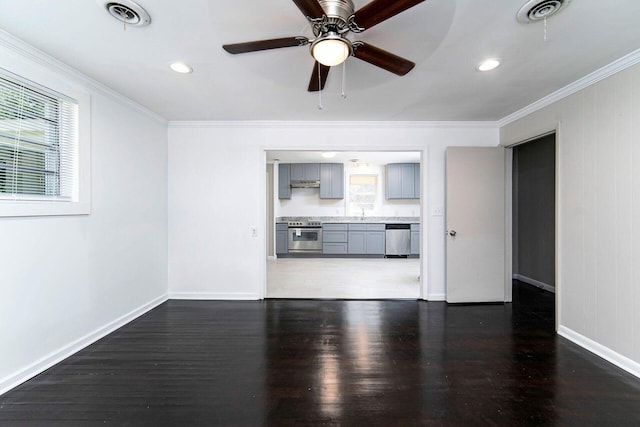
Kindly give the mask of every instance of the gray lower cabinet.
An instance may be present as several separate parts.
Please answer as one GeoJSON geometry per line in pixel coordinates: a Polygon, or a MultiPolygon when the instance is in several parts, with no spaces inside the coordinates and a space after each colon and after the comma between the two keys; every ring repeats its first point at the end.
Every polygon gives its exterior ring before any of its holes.
{"type": "Polygon", "coordinates": [[[323,254],[334,255],[348,254],[348,228],[347,224],[323,224],[322,228],[323,230],[323,254]]]}
{"type": "Polygon", "coordinates": [[[387,199],[420,199],[420,163],[397,163],[387,165],[386,187],[387,191],[387,199]]]}
{"type": "Polygon", "coordinates": [[[411,224],[411,232],[410,239],[411,237],[410,243],[411,241],[410,249],[411,255],[420,255],[420,224],[411,224]]]}
{"type": "Polygon", "coordinates": [[[278,171],[278,199],[291,199],[291,188],[290,184],[291,178],[291,164],[279,164],[278,171]]]}
{"type": "Polygon", "coordinates": [[[373,255],[385,255],[385,231],[368,231],[366,237],[366,254],[373,255]]]}
{"type": "Polygon", "coordinates": [[[276,223],[276,255],[283,254],[288,254],[288,225],[285,223],[276,223]]]}
{"type": "Polygon", "coordinates": [[[348,243],[348,254],[357,255],[384,255],[385,251],[385,224],[349,224],[348,243]]]}
{"type": "Polygon", "coordinates": [[[324,163],[320,165],[320,199],[344,199],[344,165],[340,163],[324,163]]]}

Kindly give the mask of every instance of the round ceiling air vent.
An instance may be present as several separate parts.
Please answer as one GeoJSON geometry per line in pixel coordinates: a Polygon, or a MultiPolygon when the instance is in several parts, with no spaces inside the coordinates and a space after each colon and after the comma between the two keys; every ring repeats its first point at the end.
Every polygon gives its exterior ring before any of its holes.
{"type": "Polygon", "coordinates": [[[559,12],[564,7],[569,4],[570,0],[530,0],[520,8],[517,14],[517,20],[521,23],[530,23],[543,20],[559,12]]]}
{"type": "Polygon", "coordinates": [[[124,23],[131,26],[145,26],[150,24],[151,20],[150,15],[139,5],[133,1],[129,0],[98,0],[99,3],[107,10],[111,16],[124,23]]]}

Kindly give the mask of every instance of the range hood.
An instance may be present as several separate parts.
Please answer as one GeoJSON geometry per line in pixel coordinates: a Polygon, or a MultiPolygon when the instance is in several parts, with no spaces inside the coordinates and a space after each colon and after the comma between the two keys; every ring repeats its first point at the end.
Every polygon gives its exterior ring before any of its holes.
{"type": "Polygon", "coordinates": [[[320,186],[320,181],[318,180],[291,180],[290,184],[291,188],[319,188],[320,186]]]}

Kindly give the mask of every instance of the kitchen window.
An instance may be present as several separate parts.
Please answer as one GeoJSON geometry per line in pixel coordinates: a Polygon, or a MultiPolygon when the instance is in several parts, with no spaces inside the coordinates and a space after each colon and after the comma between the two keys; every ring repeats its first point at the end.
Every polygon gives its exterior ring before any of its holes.
{"type": "Polygon", "coordinates": [[[80,123],[79,102],[68,96],[4,70],[0,69],[0,216],[53,215],[88,213],[88,201],[80,199],[80,181],[79,135],[80,123]],[[78,204],[84,206],[78,210],[78,204]]]}
{"type": "Polygon", "coordinates": [[[378,184],[378,176],[374,174],[358,174],[349,176],[349,209],[350,215],[361,215],[363,212],[370,213],[374,211],[376,207],[376,201],[378,184]]]}

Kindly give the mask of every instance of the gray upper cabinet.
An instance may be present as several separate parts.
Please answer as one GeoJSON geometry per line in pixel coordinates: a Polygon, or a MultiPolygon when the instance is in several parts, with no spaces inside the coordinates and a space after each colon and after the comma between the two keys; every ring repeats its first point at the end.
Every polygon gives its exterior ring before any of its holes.
{"type": "Polygon", "coordinates": [[[320,165],[320,199],[344,199],[344,165],[340,163],[324,163],[320,165]]]}
{"type": "Polygon", "coordinates": [[[387,165],[387,199],[420,199],[420,163],[397,163],[387,165]]]}
{"type": "Polygon", "coordinates": [[[320,164],[316,163],[296,163],[291,165],[291,172],[290,179],[294,181],[298,181],[302,180],[307,181],[316,181],[320,180],[320,164]]]}
{"type": "Polygon", "coordinates": [[[290,184],[291,178],[291,164],[279,164],[278,175],[278,199],[291,199],[291,188],[290,184]]]}
{"type": "Polygon", "coordinates": [[[420,165],[418,162],[417,164],[413,164],[414,176],[414,198],[416,199],[420,199],[420,188],[421,180],[420,169],[420,165]]]}
{"type": "Polygon", "coordinates": [[[279,163],[278,199],[291,199],[292,195],[291,181],[320,181],[320,188],[319,195],[320,199],[344,199],[344,165],[340,163],[294,163],[290,164],[286,163],[279,163]]]}

